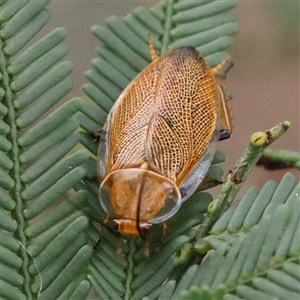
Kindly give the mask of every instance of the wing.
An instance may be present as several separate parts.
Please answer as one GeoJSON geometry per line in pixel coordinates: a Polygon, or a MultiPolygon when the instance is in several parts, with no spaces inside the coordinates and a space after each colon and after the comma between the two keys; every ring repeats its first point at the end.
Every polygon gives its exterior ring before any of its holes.
{"type": "Polygon", "coordinates": [[[147,129],[151,116],[155,100],[156,87],[159,76],[159,72],[160,64],[153,62],[133,80],[120,96],[109,114],[107,124],[107,129],[109,133],[109,146],[108,171],[112,171],[127,168],[131,166],[138,165],[145,160],[145,145],[147,129]]]}
{"type": "Polygon", "coordinates": [[[106,128],[109,133],[109,144],[108,171],[137,166],[147,161],[167,177],[180,186],[191,170],[206,152],[215,129],[217,120],[216,105],[217,94],[215,80],[210,68],[197,50],[191,47],[182,47],[169,51],[151,64],[126,88],[117,101],[109,116],[106,128]]]}
{"type": "Polygon", "coordinates": [[[215,80],[210,68],[198,51],[191,47],[182,47],[166,53],[163,59],[163,67],[160,73],[160,77],[156,88],[156,92],[154,114],[149,125],[147,149],[147,160],[154,163],[165,175],[174,181],[180,186],[184,181],[197,162],[203,157],[207,150],[216,127],[217,117],[216,105],[217,93],[215,80]]]}

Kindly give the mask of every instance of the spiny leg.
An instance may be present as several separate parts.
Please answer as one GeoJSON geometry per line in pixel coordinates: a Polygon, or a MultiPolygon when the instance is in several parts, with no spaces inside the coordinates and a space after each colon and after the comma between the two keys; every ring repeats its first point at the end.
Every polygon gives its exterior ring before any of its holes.
{"type": "Polygon", "coordinates": [[[91,131],[88,131],[88,134],[93,138],[94,138],[93,142],[99,142],[101,134],[103,130],[103,128],[100,128],[99,131],[95,132],[91,131]]]}
{"type": "Polygon", "coordinates": [[[221,117],[225,126],[225,128],[221,129],[220,134],[220,136],[219,141],[230,138],[231,134],[233,129],[232,118],[229,107],[228,106],[228,100],[226,97],[225,92],[223,86],[219,84],[218,86],[220,101],[220,111],[221,117]]]}
{"type": "MultiPolygon", "coordinates": [[[[110,219],[108,215],[106,215],[103,221],[104,222],[101,222],[97,220],[95,221],[101,225],[101,229],[99,238],[96,243],[93,247],[92,246],[93,250],[97,250],[102,241],[104,234],[105,230],[107,230],[117,238],[121,237],[120,236],[120,234],[111,228],[111,226],[107,224],[110,219]]],[[[120,245],[117,247],[120,248],[120,245]]]]}
{"type": "MultiPolygon", "coordinates": [[[[225,79],[226,75],[230,69],[235,65],[230,61],[227,67],[222,74],[218,76],[217,74],[216,79],[216,80],[218,84],[218,90],[220,101],[220,114],[225,126],[225,128],[220,130],[220,136],[219,141],[230,138],[233,129],[232,118],[229,107],[228,106],[228,100],[230,100],[226,97],[226,93],[223,86],[222,87],[221,82],[225,79]]],[[[215,75],[221,68],[225,66],[225,64],[229,61],[229,57],[225,59],[219,64],[213,68],[212,69],[212,73],[215,75]]]]}
{"type": "MultiPolygon", "coordinates": [[[[211,70],[213,75],[217,75],[216,74],[221,68],[223,68],[224,65],[229,61],[230,57],[225,58],[220,64],[219,64],[213,68],[211,70]]],[[[227,70],[226,74],[228,72],[227,70]]]]}
{"type": "Polygon", "coordinates": [[[227,62],[229,61],[228,66],[226,68],[221,76],[217,76],[219,77],[217,78],[221,77],[223,80],[226,78],[222,78],[223,77],[227,74],[232,67],[234,67],[234,63],[231,61],[230,60],[229,62],[230,57],[225,58],[220,64],[219,64],[213,68],[211,69],[214,76],[217,72],[224,67],[227,62]]]}

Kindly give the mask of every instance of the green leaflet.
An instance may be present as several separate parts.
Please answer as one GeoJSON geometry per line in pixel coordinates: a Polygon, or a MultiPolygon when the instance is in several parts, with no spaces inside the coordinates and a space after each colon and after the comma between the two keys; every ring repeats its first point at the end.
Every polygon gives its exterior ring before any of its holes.
{"type": "MultiPolygon", "coordinates": [[[[1,71],[1,131],[1,178],[0,187],[1,211],[1,242],[2,252],[1,267],[5,272],[1,293],[4,298],[9,297],[16,299],[30,299],[42,291],[41,297],[49,293],[54,297],[61,294],[68,284],[62,285],[59,279],[60,288],[54,285],[54,280],[59,274],[67,278],[63,272],[68,272],[72,275],[68,282],[71,282],[82,269],[92,252],[86,245],[86,238],[77,237],[88,225],[86,218],[75,214],[73,206],[62,205],[59,210],[55,209],[45,214],[45,209],[52,204],[56,204],[60,196],[69,190],[85,176],[85,164],[90,154],[84,150],[74,152],[67,160],[61,159],[80,141],[80,136],[76,131],[80,123],[74,117],[84,105],[81,99],[73,100],[46,117],[48,110],[61,100],[73,87],[73,83],[68,77],[73,67],[71,62],[59,62],[67,53],[67,48],[62,42],[66,36],[66,30],[62,28],[56,29],[33,44],[31,40],[49,20],[50,14],[45,7],[49,1],[10,1],[1,8],[1,71]],[[81,242],[72,256],[67,256],[63,262],[56,258],[69,247],[72,237],[81,242]],[[85,259],[80,258],[82,265],[74,262],[77,268],[70,273],[67,268],[71,268],[74,255],[80,256],[81,250],[85,259]],[[32,290],[30,285],[36,275],[37,282],[41,279],[39,273],[46,267],[48,272],[43,273],[44,285],[39,292],[39,283],[32,283],[32,290]],[[31,220],[36,216],[45,215],[45,219],[31,220]],[[55,266],[55,272],[51,271],[50,266],[55,266]],[[29,47],[23,52],[25,45],[29,47]]],[[[83,190],[77,194],[83,199],[76,199],[76,195],[70,198],[75,204],[85,199],[83,190]]]]}

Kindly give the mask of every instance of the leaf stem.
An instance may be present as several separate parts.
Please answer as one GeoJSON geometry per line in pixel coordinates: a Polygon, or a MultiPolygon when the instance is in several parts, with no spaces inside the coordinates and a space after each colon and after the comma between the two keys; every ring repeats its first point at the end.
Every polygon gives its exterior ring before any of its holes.
{"type": "Polygon", "coordinates": [[[262,156],[258,162],[258,165],[264,166],[267,169],[271,170],[287,168],[294,168],[300,170],[300,153],[286,150],[279,150],[265,149],[262,156]]]}
{"type": "Polygon", "coordinates": [[[136,239],[135,238],[131,238],[129,241],[129,247],[130,251],[128,255],[128,269],[126,283],[126,293],[124,298],[125,300],[133,298],[132,297],[131,285],[133,281],[133,270],[135,265],[134,262],[134,255],[136,251],[136,247],[135,243],[136,239]]]}
{"type": "Polygon", "coordinates": [[[162,40],[162,46],[160,54],[162,54],[167,51],[167,45],[171,44],[170,43],[170,31],[172,27],[172,20],[173,10],[174,0],[170,0],[172,1],[166,1],[166,15],[164,27],[165,30],[164,33],[162,40]]]}
{"type": "MultiPolygon", "coordinates": [[[[8,138],[11,143],[10,158],[14,163],[13,167],[9,174],[14,180],[14,186],[12,190],[10,190],[11,197],[15,200],[16,206],[11,217],[15,219],[17,226],[14,236],[23,247],[19,249],[18,255],[22,258],[22,265],[20,273],[24,278],[24,282],[22,288],[22,292],[26,295],[26,299],[32,299],[32,295],[30,289],[30,276],[28,272],[29,259],[25,248],[27,245],[28,241],[24,233],[24,229],[26,226],[26,221],[24,218],[22,213],[25,207],[25,203],[22,202],[21,193],[23,187],[20,178],[21,168],[19,159],[20,153],[20,149],[18,145],[18,130],[15,121],[18,115],[13,105],[13,102],[16,96],[10,88],[11,80],[5,68],[5,67],[10,62],[2,56],[1,59],[1,66],[0,70],[3,75],[2,81],[4,86],[7,86],[3,100],[4,105],[8,108],[7,123],[10,127],[10,131],[8,134],[8,138]]],[[[4,46],[1,42],[1,49],[4,46]]]]}
{"type": "Polygon", "coordinates": [[[215,200],[212,201],[208,208],[208,211],[202,225],[197,232],[197,239],[204,238],[210,230],[216,221],[232,202],[249,174],[261,156],[265,148],[266,148],[283,134],[290,126],[290,122],[286,121],[278,124],[265,132],[257,132],[253,134],[250,139],[250,143],[240,158],[236,163],[232,171],[229,172],[215,200]]]}

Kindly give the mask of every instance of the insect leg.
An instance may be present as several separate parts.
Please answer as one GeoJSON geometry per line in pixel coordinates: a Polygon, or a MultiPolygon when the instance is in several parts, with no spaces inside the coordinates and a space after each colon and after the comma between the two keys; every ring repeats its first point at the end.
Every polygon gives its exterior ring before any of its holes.
{"type": "Polygon", "coordinates": [[[234,63],[231,61],[229,61],[229,57],[228,57],[225,59],[219,64],[213,68],[211,69],[214,76],[216,77],[217,81],[217,82],[221,82],[226,79],[226,76],[230,69],[234,67],[234,63]],[[226,67],[222,73],[216,74],[220,69],[224,67],[227,62],[228,62],[227,66],[226,67]]]}
{"type": "Polygon", "coordinates": [[[229,138],[231,134],[233,129],[232,118],[229,107],[228,106],[228,100],[226,97],[224,89],[222,85],[220,83],[218,86],[219,91],[220,103],[220,111],[221,117],[223,120],[225,127],[225,128],[221,130],[221,134],[219,140],[223,140],[229,138]]]}
{"type": "Polygon", "coordinates": [[[144,245],[143,252],[144,256],[147,258],[149,258],[150,254],[150,252],[149,245],[150,241],[151,240],[147,239],[144,245]]]}
{"type": "Polygon", "coordinates": [[[102,240],[102,234],[100,234],[99,238],[95,245],[92,246],[93,250],[97,250],[102,240]]]}
{"type": "Polygon", "coordinates": [[[95,132],[91,131],[88,131],[88,134],[93,138],[94,138],[93,142],[99,142],[101,134],[103,130],[103,128],[100,128],[99,131],[95,132]]]}
{"type": "Polygon", "coordinates": [[[154,48],[151,36],[151,34],[148,34],[148,42],[149,50],[151,57],[152,61],[154,61],[160,57],[156,54],[155,48],[154,48]]]}
{"type": "Polygon", "coordinates": [[[163,235],[166,235],[167,230],[168,226],[167,228],[167,223],[165,222],[163,222],[163,235]]]}
{"type": "MultiPolygon", "coordinates": [[[[228,62],[230,58],[228,57],[226,58],[219,64],[213,68],[211,70],[213,75],[215,75],[227,62],[227,60],[228,62]]],[[[229,70],[226,71],[226,72],[227,73],[229,70]]]]}
{"type": "Polygon", "coordinates": [[[107,215],[104,219],[104,221],[101,227],[101,230],[100,235],[95,245],[92,246],[93,250],[97,250],[102,240],[102,238],[104,234],[104,226],[103,226],[106,222],[107,224],[108,218],[108,217],[107,215]]]}
{"type": "Polygon", "coordinates": [[[234,63],[231,61],[230,61],[227,67],[224,72],[224,76],[225,75],[229,72],[230,69],[234,67],[234,63]]]}
{"type": "MultiPolygon", "coordinates": [[[[220,113],[224,123],[225,127],[225,128],[221,130],[221,134],[219,140],[223,140],[229,138],[232,132],[233,127],[232,122],[232,117],[227,103],[229,99],[226,96],[226,94],[224,88],[221,84],[221,83],[225,78],[228,71],[235,65],[231,62],[230,62],[222,75],[216,76],[216,78],[218,85],[218,89],[220,101],[220,113]]],[[[212,68],[212,72],[214,75],[228,62],[229,58],[228,56],[226,59],[225,59],[219,64],[216,67],[212,68]]]]}
{"type": "Polygon", "coordinates": [[[113,226],[107,224],[110,219],[108,215],[106,215],[102,223],[98,220],[94,220],[101,225],[101,229],[99,238],[96,243],[93,247],[92,246],[93,250],[97,250],[97,249],[101,243],[101,242],[103,238],[105,229],[107,230],[116,237],[120,237],[120,234],[111,228],[113,226]]]}

